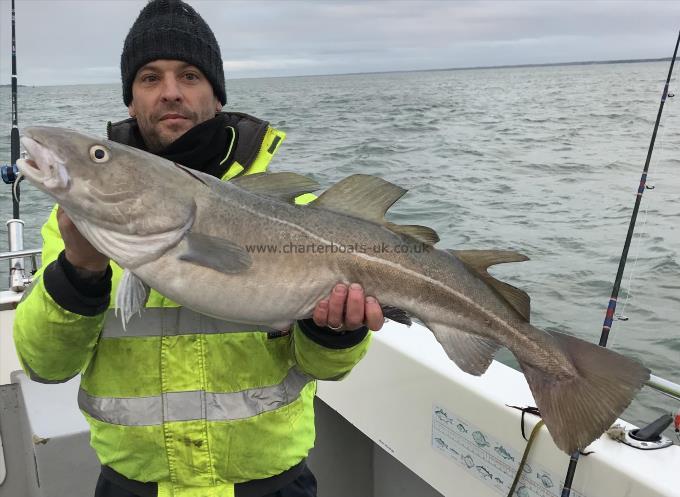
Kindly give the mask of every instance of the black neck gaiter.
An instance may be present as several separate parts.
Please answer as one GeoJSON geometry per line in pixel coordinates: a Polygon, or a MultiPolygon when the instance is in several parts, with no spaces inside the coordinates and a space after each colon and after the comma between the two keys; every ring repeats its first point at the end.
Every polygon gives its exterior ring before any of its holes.
{"type": "MultiPolygon", "coordinates": [[[[218,177],[222,176],[231,162],[231,157],[223,162],[229,148],[234,131],[226,127],[224,120],[221,116],[217,116],[195,126],[167,147],[155,154],[190,168],[218,177]]],[[[236,147],[232,147],[231,156],[236,147]]]]}

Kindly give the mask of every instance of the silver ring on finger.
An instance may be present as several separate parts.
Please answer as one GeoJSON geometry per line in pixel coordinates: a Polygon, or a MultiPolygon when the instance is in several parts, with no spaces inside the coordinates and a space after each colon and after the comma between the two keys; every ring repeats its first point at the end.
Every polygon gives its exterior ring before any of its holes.
{"type": "Polygon", "coordinates": [[[334,331],[340,331],[343,327],[343,325],[341,324],[336,327],[330,325],[330,323],[327,323],[327,327],[334,331]]]}

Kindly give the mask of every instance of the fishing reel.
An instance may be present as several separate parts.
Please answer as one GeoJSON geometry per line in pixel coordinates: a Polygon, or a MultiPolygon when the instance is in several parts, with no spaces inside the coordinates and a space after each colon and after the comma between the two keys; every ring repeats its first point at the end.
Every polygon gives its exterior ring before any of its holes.
{"type": "Polygon", "coordinates": [[[16,180],[19,175],[19,171],[16,164],[12,164],[10,165],[3,165],[0,169],[0,175],[2,179],[5,184],[13,184],[16,180]]]}

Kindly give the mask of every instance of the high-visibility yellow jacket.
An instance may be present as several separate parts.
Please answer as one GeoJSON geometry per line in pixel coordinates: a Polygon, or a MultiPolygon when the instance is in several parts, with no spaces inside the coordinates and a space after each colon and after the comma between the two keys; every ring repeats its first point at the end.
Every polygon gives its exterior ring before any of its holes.
{"type": "MultiPolygon", "coordinates": [[[[305,458],[314,441],[313,400],[317,379],[334,380],[345,376],[366,352],[371,335],[364,329],[337,338],[305,323],[296,323],[288,334],[215,320],[181,307],[152,289],[145,311],[123,331],[111,305],[123,270],[112,261],[111,290],[103,301],[90,298],[69,282],[68,263],[63,260],[64,244],[57,226],[56,205],[43,229],[42,266],[17,310],[14,328],[16,348],[25,371],[37,382],[62,382],[82,373],[78,403],[91,428],[91,443],[102,464],[133,480],[159,482],[159,495],[229,495],[234,483],[269,477],[284,472],[305,458]]],[[[263,171],[286,134],[267,126],[260,146],[250,164],[235,164],[237,172],[249,173],[263,171]]],[[[225,289],[224,299],[239,289],[225,289]]],[[[235,175],[230,167],[224,178],[235,175]]]]}

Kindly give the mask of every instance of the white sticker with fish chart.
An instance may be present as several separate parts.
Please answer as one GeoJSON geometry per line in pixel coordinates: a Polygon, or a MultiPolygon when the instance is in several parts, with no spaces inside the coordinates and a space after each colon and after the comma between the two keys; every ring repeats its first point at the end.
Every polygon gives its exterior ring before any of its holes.
{"type": "MultiPolygon", "coordinates": [[[[455,415],[450,410],[434,404],[432,420],[432,446],[475,477],[494,489],[501,495],[507,496],[523,454],[489,436],[484,430],[455,415]]],[[[529,459],[523,469],[523,474],[518,483],[515,493],[516,497],[560,497],[563,483],[560,477],[545,470],[529,459]]],[[[571,495],[575,497],[586,497],[572,488],[571,495]]]]}

